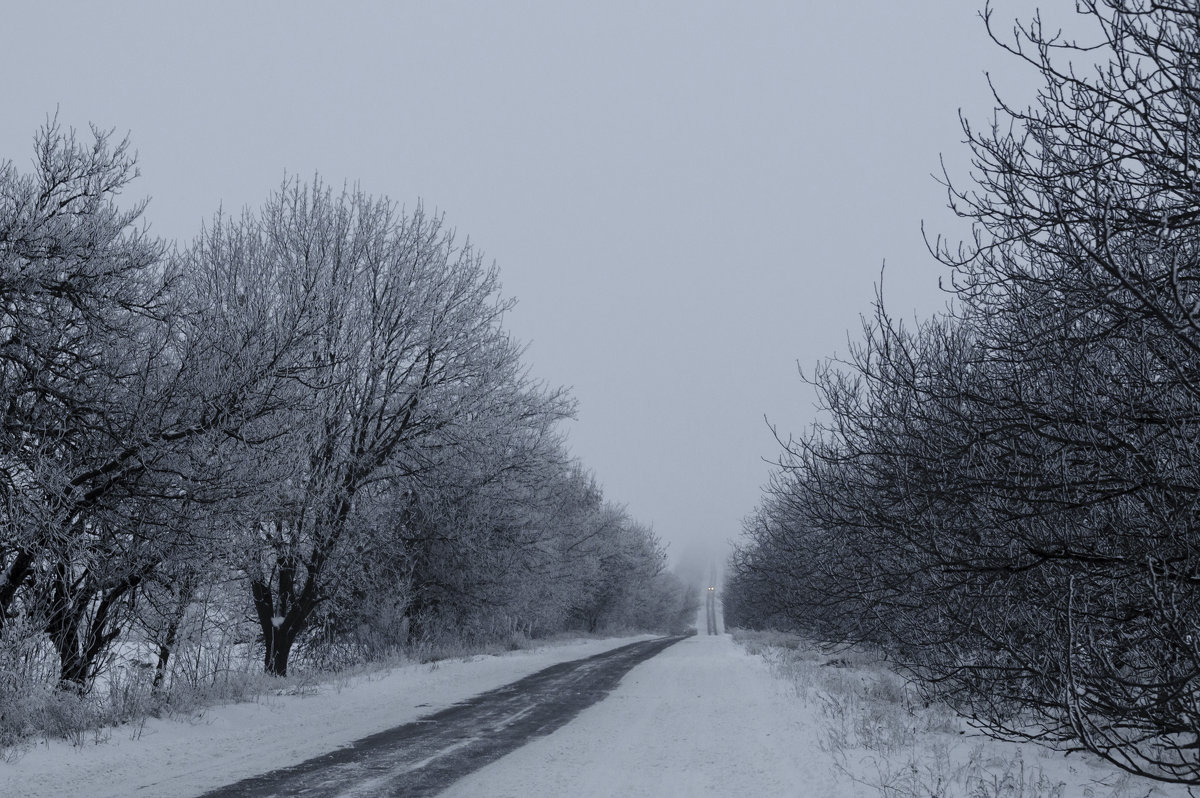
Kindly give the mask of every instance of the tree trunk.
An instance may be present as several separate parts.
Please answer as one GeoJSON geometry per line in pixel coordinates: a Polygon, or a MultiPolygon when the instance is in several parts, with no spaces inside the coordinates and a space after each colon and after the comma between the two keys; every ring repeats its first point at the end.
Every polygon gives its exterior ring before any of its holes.
{"type": "Polygon", "coordinates": [[[60,678],[57,686],[59,690],[84,695],[87,691],[87,680],[88,670],[86,660],[80,655],[77,645],[73,646],[69,643],[61,639],[56,642],[60,660],[60,678]]]}
{"type": "Polygon", "coordinates": [[[84,694],[89,688],[89,681],[95,670],[96,665],[120,631],[112,616],[112,611],[122,599],[137,587],[141,577],[131,577],[110,588],[100,590],[85,587],[73,592],[67,584],[65,568],[60,568],[56,574],[55,596],[46,630],[60,658],[60,688],[84,694]]]}
{"type": "Polygon", "coordinates": [[[81,613],[68,588],[66,567],[60,564],[56,569],[53,587],[53,597],[47,622],[46,631],[58,655],[60,662],[59,689],[82,694],[86,692],[86,668],[81,655],[80,627],[81,613]]]}
{"type": "Polygon", "coordinates": [[[152,687],[152,691],[156,693],[160,691],[163,683],[170,656],[176,641],[179,624],[178,620],[173,619],[168,625],[165,637],[159,648],[158,655],[152,687]]]}
{"type": "Polygon", "coordinates": [[[277,627],[272,624],[264,625],[264,672],[273,675],[282,677],[286,676],[289,658],[296,636],[291,630],[286,628],[286,622],[277,627]]]}
{"type": "Polygon", "coordinates": [[[0,631],[2,631],[8,618],[8,613],[18,590],[32,572],[33,556],[32,551],[27,549],[19,549],[12,563],[0,582],[0,631]]]}
{"type": "Polygon", "coordinates": [[[191,575],[183,578],[178,588],[177,599],[174,604],[165,635],[159,647],[158,656],[152,688],[156,693],[160,690],[164,681],[170,657],[178,638],[178,631],[184,619],[195,592],[195,584],[191,575]]]}
{"type": "Polygon", "coordinates": [[[313,607],[303,600],[303,595],[289,605],[284,595],[279,602],[287,606],[287,610],[277,609],[274,595],[269,584],[260,580],[252,580],[251,586],[254,603],[263,636],[264,650],[264,672],[275,676],[286,676],[290,652],[313,607]]]}

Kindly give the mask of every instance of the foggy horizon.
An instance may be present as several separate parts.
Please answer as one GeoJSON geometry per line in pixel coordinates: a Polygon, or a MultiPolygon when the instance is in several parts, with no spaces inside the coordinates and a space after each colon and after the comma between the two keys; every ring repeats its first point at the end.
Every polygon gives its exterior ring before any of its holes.
{"type": "MultiPolygon", "coordinates": [[[[962,164],[957,110],[982,118],[991,112],[984,71],[999,61],[971,4],[945,0],[911,6],[872,2],[859,14],[792,3],[566,6],[541,2],[513,5],[367,6],[278,15],[272,7],[236,7],[150,8],[134,17],[76,5],[72,25],[59,26],[55,59],[38,58],[34,36],[15,40],[0,59],[25,78],[9,85],[0,153],[24,166],[34,131],[49,115],[82,130],[90,123],[130,136],[142,174],[127,196],[152,198],[146,216],[155,233],[186,245],[221,206],[228,214],[255,207],[287,176],[320,174],[332,186],[346,181],[410,207],[421,201],[499,265],[504,293],[519,300],[505,325],[529,347],[526,360],[536,378],[571,387],[580,411],[569,429],[571,450],[632,516],[653,526],[678,560],[689,545],[718,550],[737,536],[778,451],[764,417],[786,434],[802,433],[812,415],[812,396],[795,371],[844,349],[870,305],[885,260],[887,302],[897,316],[929,313],[944,304],[939,268],[925,252],[920,229],[956,231],[934,175],[943,153],[952,169],[962,164]]],[[[27,30],[50,24],[47,9],[21,3],[8,16],[27,30]]],[[[997,17],[1022,16],[1029,3],[997,3],[997,17]]]]}

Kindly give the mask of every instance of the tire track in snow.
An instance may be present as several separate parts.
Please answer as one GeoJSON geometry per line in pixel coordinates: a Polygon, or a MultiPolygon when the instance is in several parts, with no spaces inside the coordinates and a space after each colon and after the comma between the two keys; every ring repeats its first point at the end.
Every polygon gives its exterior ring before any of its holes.
{"type": "Polygon", "coordinates": [[[373,798],[385,796],[429,796],[437,794],[461,777],[497,759],[535,737],[550,734],[587,707],[604,698],[630,669],[685,637],[673,636],[635,643],[580,660],[561,663],[500,688],[477,696],[419,720],[363,738],[335,751],[283,769],[249,778],[205,794],[202,798],[281,798],[294,795],[309,798],[373,798]]]}

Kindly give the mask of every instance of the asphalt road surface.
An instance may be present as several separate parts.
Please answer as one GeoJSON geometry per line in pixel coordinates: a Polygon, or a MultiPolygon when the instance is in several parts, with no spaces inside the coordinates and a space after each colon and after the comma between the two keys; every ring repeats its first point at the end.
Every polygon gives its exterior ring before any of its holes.
{"type": "Polygon", "coordinates": [[[269,798],[273,796],[303,796],[307,798],[407,796],[433,796],[463,776],[495,760],[539,736],[550,734],[613,690],[624,675],[636,665],[652,657],[685,637],[675,636],[634,643],[589,658],[558,664],[505,686],[474,697],[426,718],[366,737],[336,751],[284,769],[247,779],[205,794],[204,798],[269,798]]]}

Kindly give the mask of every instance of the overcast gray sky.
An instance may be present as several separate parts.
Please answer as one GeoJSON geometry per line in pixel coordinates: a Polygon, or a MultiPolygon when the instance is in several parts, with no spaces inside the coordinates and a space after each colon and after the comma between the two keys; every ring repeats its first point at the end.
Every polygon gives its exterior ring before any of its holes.
{"type": "MultiPolygon", "coordinates": [[[[731,539],[755,504],[776,446],[762,418],[798,433],[813,416],[813,397],[795,371],[839,350],[868,308],[885,258],[888,303],[902,315],[932,312],[946,301],[919,232],[922,218],[934,230],[956,230],[935,180],[941,152],[962,173],[958,108],[983,121],[992,108],[983,71],[995,70],[1004,83],[1021,71],[985,38],[977,0],[793,0],[789,2],[604,2],[89,3],[7,2],[1,12],[0,158],[28,165],[34,130],[57,108],[61,122],[83,128],[89,121],[131,136],[143,170],[134,193],[153,198],[147,216],[160,236],[188,240],[222,202],[228,210],[258,204],[289,173],[352,182],[410,205],[420,198],[499,264],[506,293],[520,299],[507,324],[525,342],[535,375],[573,388],[581,409],[570,431],[573,452],[597,473],[609,496],[655,527],[677,556],[694,540],[731,539]]],[[[995,0],[1001,20],[1030,13],[1034,0],[995,0]]]]}

